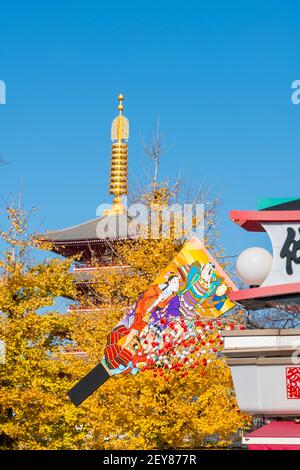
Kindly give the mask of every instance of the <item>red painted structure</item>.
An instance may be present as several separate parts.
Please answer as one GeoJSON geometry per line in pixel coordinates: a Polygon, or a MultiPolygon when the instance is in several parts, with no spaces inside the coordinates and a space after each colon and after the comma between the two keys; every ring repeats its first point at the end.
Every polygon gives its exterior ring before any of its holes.
{"type": "Polygon", "coordinates": [[[234,222],[239,225],[243,228],[248,231],[255,232],[263,232],[265,231],[261,224],[265,222],[296,222],[300,221],[300,210],[291,210],[277,211],[273,210],[265,211],[245,211],[231,210],[230,213],[230,219],[234,222]]]}
{"type": "Polygon", "coordinates": [[[290,421],[274,421],[269,424],[265,425],[254,431],[245,435],[243,438],[243,444],[247,445],[249,450],[300,450],[300,424],[290,421]]]}
{"type": "MultiPolygon", "coordinates": [[[[295,312],[300,312],[299,293],[300,295],[300,283],[290,283],[264,287],[255,287],[236,291],[231,293],[231,300],[240,304],[249,309],[254,310],[266,308],[278,307],[286,309],[294,309],[295,312]]],[[[300,210],[273,210],[248,211],[250,210],[234,210],[230,211],[230,219],[247,231],[254,232],[265,232],[262,223],[275,223],[300,222],[300,210]]]]}

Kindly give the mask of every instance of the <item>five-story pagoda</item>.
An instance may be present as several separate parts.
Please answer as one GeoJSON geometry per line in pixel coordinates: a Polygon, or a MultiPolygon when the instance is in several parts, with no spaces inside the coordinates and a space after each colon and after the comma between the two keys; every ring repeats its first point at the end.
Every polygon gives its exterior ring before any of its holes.
{"type": "MultiPolygon", "coordinates": [[[[124,97],[120,93],[118,97],[119,103],[118,107],[119,113],[113,121],[111,129],[111,137],[112,143],[109,192],[114,198],[112,206],[97,218],[64,229],[51,231],[39,235],[39,239],[51,243],[51,251],[65,257],[77,257],[74,266],[74,275],[77,288],[88,297],[93,298],[93,303],[97,303],[93,288],[93,273],[98,272],[111,272],[115,270],[126,270],[127,266],[121,264],[116,254],[116,246],[128,238],[126,208],[122,201],[122,196],[126,196],[128,192],[128,153],[129,121],[123,114],[123,103],[124,97]]],[[[80,310],[88,310],[88,307],[80,306],[80,310]]]]}

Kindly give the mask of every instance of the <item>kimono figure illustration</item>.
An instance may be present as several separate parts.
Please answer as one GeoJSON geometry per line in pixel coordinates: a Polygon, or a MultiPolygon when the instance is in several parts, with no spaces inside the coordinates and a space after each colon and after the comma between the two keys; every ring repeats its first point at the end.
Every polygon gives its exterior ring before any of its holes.
{"type": "Polygon", "coordinates": [[[180,316],[180,302],[178,296],[174,296],[167,305],[166,307],[162,308],[156,307],[152,313],[150,317],[150,322],[152,323],[159,324],[164,331],[167,328],[170,322],[180,316]]]}
{"type": "Polygon", "coordinates": [[[104,356],[104,363],[110,370],[112,374],[131,372],[135,374],[138,370],[138,364],[147,362],[146,356],[159,340],[159,334],[170,319],[179,314],[179,300],[176,294],[179,288],[179,276],[175,274],[169,274],[166,284],[158,285],[153,285],[148,288],[137,303],[133,312],[125,317],[123,321],[116,326],[108,336],[104,356]],[[161,321],[164,316],[165,320],[161,321]]]}
{"type": "Polygon", "coordinates": [[[215,309],[220,312],[224,305],[224,304],[229,297],[229,295],[232,289],[224,283],[221,283],[216,289],[215,293],[202,304],[204,308],[210,308],[215,309]]]}
{"type": "Polygon", "coordinates": [[[181,304],[180,306],[185,316],[196,307],[201,305],[207,299],[214,294],[219,284],[217,277],[214,271],[215,267],[214,263],[208,262],[202,266],[197,260],[191,266],[186,275],[186,283],[182,290],[177,294],[180,296],[181,304]]]}
{"type": "Polygon", "coordinates": [[[133,311],[124,319],[124,323],[130,330],[134,329],[138,332],[142,330],[147,324],[149,320],[152,323],[158,323],[162,326],[169,322],[171,318],[180,316],[179,306],[180,305],[177,293],[179,289],[179,276],[174,273],[169,273],[167,279],[167,283],[156,285],[151,285],[142,296],[137,303],[133,311]],[[159,321],[163,319],[165,321],[159,321]]]}
{"type": "Polygon", "coordinates": [[[179,311],[180,304],[179,299],[177,294],[176,294],[179,289],[179,276],[175,274],[169,275],[166,283],[158,286],[161,292],[159,296],[155,302],[151,306],[148,310],[150,313],[150,322],[159,324],[163,330],[167,328],[170,321],[180,316],[180,309],[179,311]]]}
{"type": "Polygon", "coordinates": [[[153,343],[159,344],[160,338],[159,338],[161,330],[157,325],[147,325],[141,333],[140,337],[135,334],[135,330],[131,330],[131,332],[123,325],[117,325],[108,336],[103,358],[102,363],[110,370],[110,374],[113,375],[130,372],[135,375],[139,370],[139,368],[146,364],[148,360],[147,356],[153,348],[153,343]]]}

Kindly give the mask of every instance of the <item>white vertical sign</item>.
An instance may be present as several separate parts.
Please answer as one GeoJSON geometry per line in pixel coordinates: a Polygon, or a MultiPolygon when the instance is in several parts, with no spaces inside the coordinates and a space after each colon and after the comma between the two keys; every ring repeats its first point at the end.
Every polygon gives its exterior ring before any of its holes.
{"type": "Polygon", "coordinates": [[[273,249],[273,261],[270,272],[264,282],[260,287],[283,284],[294,283],[300,282],[300,222],[292,223],[273,222],[271,223],[262,223],[262,225],[268,234],[271,240],[273,249]]]}

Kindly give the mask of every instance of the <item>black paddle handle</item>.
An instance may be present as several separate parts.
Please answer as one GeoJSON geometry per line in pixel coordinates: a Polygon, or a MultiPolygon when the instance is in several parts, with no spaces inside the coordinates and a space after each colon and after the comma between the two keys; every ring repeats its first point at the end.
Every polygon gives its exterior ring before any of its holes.
{"type": "Polygon", "coordinates": [[[85,400],[103,384],[110,376],[104,366],[100,363],[94,368],[73,387],[68,393],[70,399],[74,405],[78,406],[85,400]]]}

